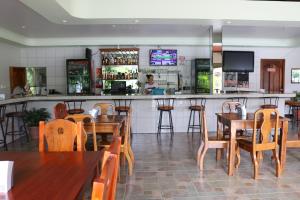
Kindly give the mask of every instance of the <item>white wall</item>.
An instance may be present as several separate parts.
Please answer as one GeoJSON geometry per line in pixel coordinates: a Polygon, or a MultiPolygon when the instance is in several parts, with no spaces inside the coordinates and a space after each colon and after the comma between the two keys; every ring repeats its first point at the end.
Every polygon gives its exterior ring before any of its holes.
{"type": "Polygon", "coordinates": [[[289,93],[297,90],[300,91],[300,84],[291,84],[291,68],[300,68],[300,48],[296,48],[262,47],[224,47],[224,50],[233,50],[250,51],[254,51],[255,53],[255,63],[254,72],[249,74],[249,89],[252,90],[259,90],[260,88],[260,63],[261,59],[285,59],[285,87],[284,92],[289,93]]]}
{"type": "MultiPolygon", "coordinates": [[[[62,93],[66,93],[66,59],[85,58],[85,47],[29,47],[27,48],[21,48],[21,65],[30,67],[45,66],[47,67],[47,85],[48,89],[55,89],[62,93]]],[[[190,78],[191,60],[195,58],[209,58],[209,48],[202,46],[160,46],[160,48],[170,48],[178,50],[178,56],[186,56],[186,61],[184,65],[180,65],[173,67],[167,67],[171,69],[181,70],[183,75],[184,79],[189,80],[190,78]]],[[[149,49],[154,49],[158,46],[138,46],[140,49],[140,69],[149,68],[149,49]]],[[[100,60],[99,49],[108,47],[93,46],[91,47],[87,47],[92,49],[93,57],[93,66],[96,67],[100,66],[100,60]]],[[[161,67],[150,67],[153,68],[163,68],[161,67]]]]}
{"type": "Polygon", "coordinates": [[[20,66],[20,54],[21,50],[20,47],[15,46],[11,44],[9,44],[0,40],[0,93],[4,93],[7,95],[11,94],[10,93],[10,89],[9,70],[9,66],[20,66]]]}

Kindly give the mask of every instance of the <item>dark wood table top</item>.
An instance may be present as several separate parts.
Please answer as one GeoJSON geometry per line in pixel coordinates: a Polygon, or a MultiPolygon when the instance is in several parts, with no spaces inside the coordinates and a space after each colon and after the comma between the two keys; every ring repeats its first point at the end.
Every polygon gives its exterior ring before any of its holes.
{"type": "Polygon", "coordinates": [[[99,117],[98,115],[96,119],[95,117],[95,121],[96,125],[97,123],[108,124],[119,124],[123,123],[126,119],[126,116],[124,115],[99,115],[99,117]]]}
{"type": "Polygon", "coordinates": [[[55,152],[57,153],[49,152],[42,153],[36,152],[0,152],[0,160],[10,160],[14,161],[14,186],[8,193],[8,199],[13,200],[23,199],[22,200],[28,199],[32,200],[37,199],[41,200],[44,199],[65,199],[63,200],[72,199],[76,199],[88,181],[90,181],[94,178],[95,174],[103,155],[101,152],[55,152]]]}
{"type": "Polygon", "coordinates": [[[289,100],[285,101],[285,105],[287,105],[293,107],[300,107],[300,101],[296,101],[289,100]]]}

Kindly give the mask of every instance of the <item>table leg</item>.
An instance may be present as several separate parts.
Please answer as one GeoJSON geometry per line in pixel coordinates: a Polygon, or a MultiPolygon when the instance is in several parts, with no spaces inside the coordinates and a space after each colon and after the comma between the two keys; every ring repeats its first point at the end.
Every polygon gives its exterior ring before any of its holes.
{"type": "MultiPolygon", "coordinates": [[[[221,131],[222,123],[221,124],[220,119],[218,115],[217,117],[217,134],[216,132],[217,136],[217,138],[219,141],[222,137],[221,131]]],[[[218,149],[217,147],[216,152],[216,160],[220,160],[222,155],[222,153],[221,149],[218,149]]]]}
{"type": "Polygon", "coordinates": [[[288,131],[288,121],[284,121],[281,123],[283,123],[280,136],[280,141],[279,156],[281,167],[281,171],[282,173],[285,167],[286,157],[286,148],[287,150],[286,146],[288,131]]]}
{"type": "Polygon", "coordinates": [[[231,122],[230,129],[230,137],[229,152],[228,169],[228,174],[229,176],[233,176],[235,160],[236,150],[236,128],[235,124],[232,124],[231,122]]]}

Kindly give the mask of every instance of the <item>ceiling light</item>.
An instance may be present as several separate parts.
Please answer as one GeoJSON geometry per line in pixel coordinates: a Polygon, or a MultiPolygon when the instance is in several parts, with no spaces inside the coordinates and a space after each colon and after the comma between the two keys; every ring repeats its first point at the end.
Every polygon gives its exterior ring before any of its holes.
{"type": "Polygon", "coordinates": [[[140,20],[136,19],[135,18],[134,23],[139,23],[139,21],[140,20]]]}
{"type": "Polygon", "coordinates": [[[226,21],[226,24],[232,24],[232,22],[230,21],[226,21]]]}
{"type": "Polygon", "coordinates": [[[67,23],[68,21],[64,19],[62,21],[63,23],[67,23]]]}
{"type": "Polygon", "coordinates": [[[20,27],[23,29],[25,29],[27,27],[24,25],[20,27]]]}
{"type": "Polygon", "coordinates": [[[111,26],[114,28],[116,28],[116,25],[114,24],[111,26]]]}

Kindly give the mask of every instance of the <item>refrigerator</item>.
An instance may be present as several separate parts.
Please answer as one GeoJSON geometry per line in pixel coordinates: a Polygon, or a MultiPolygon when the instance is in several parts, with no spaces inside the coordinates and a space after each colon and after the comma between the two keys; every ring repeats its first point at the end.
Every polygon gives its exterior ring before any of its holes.
{"type": "Polygon", "coordinates": [[[68,94],[79,95],[90,94],[91,92],[91,73],[90,60],[88,59],[68,59],[66,60],[67,78],[67,92],[68,94]]]}
{"type": "Polygon", "coordinates": [[[195,93],[210,93],[211,89],[211,67],[210,59],[208,58],[198,58],[192,61],[192,71],[191,69],[192,75],[192,88],[195,93]]]}

